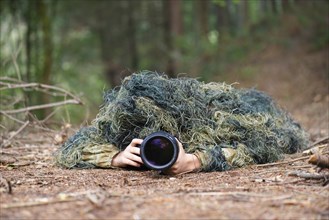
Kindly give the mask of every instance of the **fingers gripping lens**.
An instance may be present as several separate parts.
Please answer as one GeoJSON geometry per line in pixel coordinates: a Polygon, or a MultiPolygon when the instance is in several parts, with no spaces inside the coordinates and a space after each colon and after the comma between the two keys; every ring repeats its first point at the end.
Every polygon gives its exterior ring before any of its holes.
{"type": "Polygon", "coordinates": [[[171,135],[165,132],[157,132],[150,135],[145,138],[141,146],[141,157],[144,163],[148,168],[158,170],[163,170],[167,169],[173,165],[176,161],[178,156],[179,150],[178,144],[175,138],[171,135]]]}

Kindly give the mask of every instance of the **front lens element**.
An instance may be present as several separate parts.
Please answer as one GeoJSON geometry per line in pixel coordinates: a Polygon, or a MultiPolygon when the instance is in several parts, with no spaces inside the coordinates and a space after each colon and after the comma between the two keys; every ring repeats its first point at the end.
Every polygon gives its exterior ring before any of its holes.
{"type": "Polygon", "coordinates": [[[150,164],[157,166],[162,166],[167,164],[173,159],[174,151],[174,147],[171,142],[167,139],[163,137],[156,137],[154,138],[149,140],[145,146],[145,155],[150,164]]]}

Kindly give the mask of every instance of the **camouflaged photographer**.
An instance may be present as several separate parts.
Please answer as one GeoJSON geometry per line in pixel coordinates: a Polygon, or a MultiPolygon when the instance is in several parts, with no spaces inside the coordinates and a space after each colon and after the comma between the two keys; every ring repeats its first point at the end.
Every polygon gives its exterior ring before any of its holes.
{"type": "Polygon", "coordinates": [[[201,171],[221,171],[252,164],[273,162],[281,159],[284,154],[297,152],[308,145],[308,134],[286,112],[279,108],[271,98],[262,92],[252,89],[237,89],[224,83],[204,83],[192,78],[181,78],[169,79],[166,75],[145,71],[125,78],[122,83],[121,87],[105,92],[104,101],[99,113],[90,127],[82,128],[64,144],[56,153],[56,162],[62,166],[69,168],[90,168],[94,167],[111,168],[111,162],[113,157],[124,150],[134,138],[144,138],[153,132],[165,131],[175,136],[183,145],[185,151],[196,156],[201,164],[201,171]]]}

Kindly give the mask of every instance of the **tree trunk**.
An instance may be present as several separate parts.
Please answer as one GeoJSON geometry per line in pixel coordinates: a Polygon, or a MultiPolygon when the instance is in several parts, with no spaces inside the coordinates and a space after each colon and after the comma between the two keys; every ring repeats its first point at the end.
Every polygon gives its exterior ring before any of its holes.
{"type": "Polygon", "coordinates": [[[113,61],[111,53],[111,45],[113,44],[112,36],[110,29],[111,28],[101,27],[98,29],[99,40],[100,38],[101,56],[102,60],[104,64],[105,72],[104,71],[105,78],[112,88],[113,88],[119,85],[121,80],[119,75],[121,70],[121,66],[113,61]]]}
{"type": "Polygon", "coordinates": [[[166,54],[168,58],[166,70],[166,74],[170,76],[173,76],[175,72],[175,70],[172,64],[172,59],[171,54],[170,54],[173,48],[170,26],[170,10],[169,3],[168,1],[164,1],[163,6],[163,25],[164,41],[167,49],[167,53],[166,54]]]}
{"type": "MultiPolygon", "coordinates": [[[[32,0],[28,2],[27,3],[27,9],[25,13],[26,23],[27,28],[25,36],[26,54],[26,71],[24,79],[27,82],[32,82],[31,76],[32,52],[32,40],[31,36],[35,25],[34,21],[36,21],[37,20],[33,19],[33,14],[32,14],[35,8],[34,2],[32,0]]],[[[33,96],[31,91],[26,91],[25,94],[26,98],[25,99],[25,106],[29,106],[33,105],[33,102],[32,98],[33,96]]],[[[32,119],[29,114],[28,118],[29,116],[30,118],[28,119],[32,120],[32,119]]]]}
{"type": "Polygon", "coordinates": [[[245,32],[245,31],[248,27],[248,2],[246,1],[242,1],[238,3],[237,16],[238,17],[237,21],[238,33],[240,34],[245,32]]]}
{"type": "Polygon", "coordinates": [[[134,71],[138,69],[138,65],[139,63],[137,47],[136,42],[136,27],[135,20],[134,15],[135,17],[134,8],[135,10],[134,3],[136,2],[132,1],[130,2],[128,2],[128,12],[127,10],[128,18],[128,26],[127,30],[129,48],[131,59],[131,66],[134,70],[134,71]]]}
{"type": "MultiPolygon", "coordinates": [[[[223,6],[216,5],[217,12],[216,14],[217,20],[217,24],[218,32],[221,34],[226,28],[228,24],[228,14],[226,8],[222,7],[223,6]]],[[[220,39],[219,37],[218,39],[220,39]]]]}
{"type": "MultiPolygon", "coordinates": [[[[37,4],[37,10],[40,17],[40,21],[42,30],[43,37],[42,42],[43,40],[43,61],[42,74],[40,79],[41,83],[47,84],[51,84],[50,79],[51,75],[52,63],[52,54],[53,48],[52,35],[52,31],[49,8],[45,2],[46,1],[40,0],[37,4]]],[[[42,93],[41,100],[42,98],[42,103],[48,103],[50,102],[50,98],[48,94],[42,93]]],[[[44,109],[44,110],[40,112],[40,117],[45,117],[46,115],[50,110],[51,109],[44,109]]]]}
{"type": "Polygon", "coordinates": [[[179,50],[176,48],[175,43],[175,38],[182,35],[183,33],[183,23],[181,9],[181,1],[179,0],[169,0],[164,2],[164,26],[165,40],[168,50],[169,55],[168,60],[166,73],[171,77],[175,77],[176,75],[177,70],[178,66],[178,61],[177,61],[179,54],[179,50]]]}
{"type": "Polygon", "coordinates": [[[169,11],[170,17],[169,15],[170,23],[170,27],[171,33],[175,36],[173,37],[179,36],[183,34],[183,28],[182,9],[182,4],[181,0],[168,0],[169,6],[169,11]]]}
{"type": "Polygon", "coordinates": [[[120,85],[122,78],[130,73],[126,69],[132,65],[134,69],[138,67],[138,57],[135,36],[136,29],[134,28],[135,23],[131,14],[132,12],[129,5],[135,2],[133,1],[99,1],[97,16],[97,23],[92,24],[93,31],[96,32],[99,38],[101,57],[104,67],[104,76],[109,85],[113,88],[120,85]],[[113,14],[128,14],[124,17],[119,15],[114,21],[113,14]]]}
{"type": "Polygon", "coordinates": [[[207,0],[197,0],[197,6],[199,17],[199,24],[200,30],[199,28],[202,37],[207,37],[207,36],[209,29],[208,17],[209,13],[209,1],[207,0]]]}
{"type": "Polygon", "coordinates": [[[32,21],[33,3],[34,2],[30,1],[26,3],[28,4],[26,14],[26,24],[27,28],[25,37],[26,53],[26,68],[25,81],[30,82],[31,82],[31,42],[32,24],[33,26],[32,21]]]}
{"type": "Polygon", "coordinates": [[[228,16],[228,22],[229,26],[230,34],[234,36],[235,35],[237,34],[238,30],[238,14],[237,5],[232,1],[234,0],[226,0],[226,5],[228,16]]]}

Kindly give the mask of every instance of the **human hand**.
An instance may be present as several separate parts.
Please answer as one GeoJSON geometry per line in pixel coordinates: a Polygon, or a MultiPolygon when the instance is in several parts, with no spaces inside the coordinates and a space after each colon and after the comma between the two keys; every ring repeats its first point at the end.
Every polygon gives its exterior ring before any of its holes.
{"type": "Polygon", "coordinates": [[[115,167],[126,167],[128,166],[139,167],[143,164],[142,160],[140,156],[140,148],[137,146],[141,144],[143,140],[141,139],[133,139],[130,144],[126,147],[126,149],[115,156],[112,160],[111,165],[115,167]]]}
{"type": "Polygon", "coordinates": [[[168,169],[164,171],[163,172],[163,173],[171,175],[175,175],[185,173],[192,172],[195,170],[200,168],[201,166],[201,164],[199,160],[195,155],[191,154],[187,154],[184,149],[181,143],[176,139],[178,143],[179,147],[179,154],[175,164],[168,169]]]}

